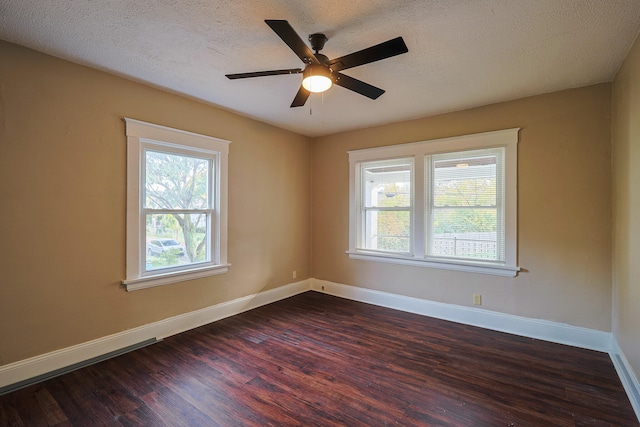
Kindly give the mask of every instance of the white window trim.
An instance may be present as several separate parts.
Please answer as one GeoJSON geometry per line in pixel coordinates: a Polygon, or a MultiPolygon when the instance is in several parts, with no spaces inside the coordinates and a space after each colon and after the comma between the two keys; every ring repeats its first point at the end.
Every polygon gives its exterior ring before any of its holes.
{"type": "Polygon", "coordinates": [[[140,121],[124,117],[126,126],[127,144],[127,175],[126,258],[126,279],[122,281],[128,291],[141,289],[226,273],[230,265],[227,261],[227,214],[228,192],[227,186],[229,141],[140,121]],[[216,160],[215,198],[214,203],[216,216],[212,222],[216,257],[206,266],[198,265],[178,271],[162,271],[144,274],[142,250],[146,245],[140,217],[143,203],[140,185],[143,181],[141,160],[144,147],[146,142],[164,145],[177,145],[209,152],[215,152],[216,160]]]}
{"type": "Polygon", "coordinates": [[[517,148],[519,128],[503,130],[389,146],[348,151],[350,167],[349,190],[349,248],[347,253],[351,259],[382,262],[512,277],[516,276],[520,269],[517,265],[517,148]],[[426,155],[494,147],[505,147],[505,262],[487,262],[471,260],[437,259],[425,257],[425,245],[424,226],[425,222],[424,159],[426,155]],[[398,255],[391,253],[370,251],[357,248],[358,199],[361,186],[359,170],[359,164],[363,162],[403,157],[414,156],[414,203],[413,228],[414,252],[410,255],[398,255]]]}

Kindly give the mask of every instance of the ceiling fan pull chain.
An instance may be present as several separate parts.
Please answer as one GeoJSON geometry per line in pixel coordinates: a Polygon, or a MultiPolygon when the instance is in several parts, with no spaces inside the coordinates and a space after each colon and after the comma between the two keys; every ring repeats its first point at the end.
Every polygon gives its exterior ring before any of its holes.
{"type": "Polygon", "coordinates": [[[321,121],[321,125],[324,129],[325,123],[325,118],[324,99],[324,93],[325,92],[321,93],[321,115],[322,119],[321,121]]]}
{"type": "MultiPolygon", "coordinates": [[[[311,91],[321,93],[327,90],[334,84],[350,90],[372,99],[377,99],[386,91],[339,72],[341,71],[378,61],[408,52],[408,49],[401,36],[359,51],[331,60],[319,52],[324,48],[327,37],[321,33],[314,33],[309,36],[310,48],[300,37],[289,23],[285,20],[265,20],[265,22],[299,58],[305,65],[304,70],[299,68],[293,69],[273,70],[231,74],[225,74],[228,79],[239,79],[286,74],[303,74],[303,82],[290,107],[302,107],[307,101],[311,91]]],[[[322,119],[324,122],[324,116],[322,111],[322,119]]]]}

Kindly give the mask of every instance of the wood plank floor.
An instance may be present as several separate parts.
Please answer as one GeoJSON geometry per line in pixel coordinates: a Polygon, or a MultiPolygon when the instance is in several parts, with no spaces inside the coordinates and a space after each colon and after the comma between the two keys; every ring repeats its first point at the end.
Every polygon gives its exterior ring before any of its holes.
{"type": "Polygon", "coordinates": [[[637,419],[607,354],[500,333],[359,303],[310,291],[167,339],[159,343],[0,397],[0,426],[99,426],[391,426],[639,426],[637,419]]]}

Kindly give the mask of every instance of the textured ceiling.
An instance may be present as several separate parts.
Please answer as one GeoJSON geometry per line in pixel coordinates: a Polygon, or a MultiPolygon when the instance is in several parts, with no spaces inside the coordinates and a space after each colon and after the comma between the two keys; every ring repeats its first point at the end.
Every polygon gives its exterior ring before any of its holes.
{"type": "Polygon", "coordinates": [[[304,0],[101,0],[0,0],[0,39],[186,95],[295,132],[315,136],[464,109],[537,94],[613,80],[640,28],[640,0],[304,0]],[[321,95],[312,95],[304,107],[288,108],[300,84],[301,75],[284,75],[231,81],[224,74],[301,67],[301,61],[265,23],[263,19],[286,19],[306,42],[309,33],[324,32],[329,39],[322,53],[332,59],[402,35],[410,52],[343,72],[387,91],[374,101],[338,86],[321,95]]]}

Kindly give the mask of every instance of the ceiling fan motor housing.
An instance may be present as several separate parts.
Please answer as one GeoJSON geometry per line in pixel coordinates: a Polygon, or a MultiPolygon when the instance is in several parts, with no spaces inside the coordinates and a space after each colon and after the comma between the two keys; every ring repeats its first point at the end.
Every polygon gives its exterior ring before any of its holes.
{"type": "Polygon", "coordinates": [[[356,52],[332,59],[320,53],[328,39],[323,33],[313,33],[308,36],[309,44],[305,43],[286,20],[269,20],[264,21],[299,58],[305,65],[304,70],[299,68],[229,74],[225,76],[230,79],[239,79],[287,74],[303,74],[303,82],[290,107],[298,107],[303,106],[312,92],[322,92],[335,84],[371,99],[376,99],[383,94],[384,90],[340,72],[345,70],[408,52],[406,45],[401,36],[356,52]],[[311,85],[311,81],[320,83],[311,85]]]}
{"type": "Polygon", "coordinates": [[[326,64],[329,60],[329,58],[328,57],[324,55],[319,53],[315,53],[315,56],[322,65],[326,65],[326,64]]]}
{"type": "Polygon", "coordinates": [[[311,45],[311,47],[316,53],[316,55],[318,51],[322,50],[325,44],[328,39],[324,34],[320,33],[315,33],[310,35],[309,36],[308,38],[311,45]]]}

